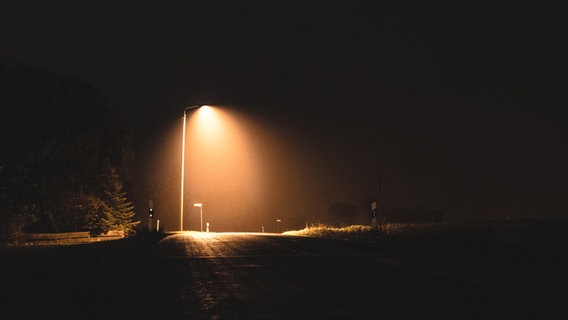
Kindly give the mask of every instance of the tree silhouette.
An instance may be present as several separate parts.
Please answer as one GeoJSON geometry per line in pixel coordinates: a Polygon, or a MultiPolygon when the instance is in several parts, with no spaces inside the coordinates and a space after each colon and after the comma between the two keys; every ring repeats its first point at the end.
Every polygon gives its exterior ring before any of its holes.
{"type": "Polygon", "coordinates": [[[130,186],[130,163],[133,158],[128,133],[115,111],[108,107],[106,94],[85,81],[41,67],[28,66],[0,56],[0,103],[8,112],[0,118],[0,196],[0,240],[13,238],[19,234],[29,232],[61,232],[87,230],[94,232],[102,226],[96,226],[101,220],[101,202],[104,197],[102,174],[106,159],[113,164],[125,186],[130,186]]]}
{"type": "Polygon", "coordinates": [[[135,233],[135,227],[141,222],[134,220],[135,214],[133,204],[127,200],[126,192],[123,189],[123,185],[118,174],[117,169],[109,164],[108,163],[105,175],[104,188],[105,199],[103,199],[103,210],[101,220],[100,219],[102,230],[105,232],[112,230],[123,231],[126,237],[135,233]]]}

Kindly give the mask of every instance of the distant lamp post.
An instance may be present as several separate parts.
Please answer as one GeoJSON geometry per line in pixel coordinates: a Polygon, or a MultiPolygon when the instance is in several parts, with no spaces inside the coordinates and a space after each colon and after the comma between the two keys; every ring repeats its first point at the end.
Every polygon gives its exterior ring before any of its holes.
{"type": "Polygon", "coordinates": [[[184,205],[184,178],[185,156],[185,143],[186,129],[187,111],[194,109],[200,108],[202,105],[194,105],[196,106],[185,107],[183,115],[183,124],[182,139],[181,162],[181,183],[180,206],[180,231],[183,231],[183,227],[184,205]]]}
{"type": "Polygon", "coordinates": [[[200,209],[200,231],[203,232],[203,221],[202,206],[203,208],[202,203],[196,203],[195,202],[194,207],[199,207],[200,209]]]}

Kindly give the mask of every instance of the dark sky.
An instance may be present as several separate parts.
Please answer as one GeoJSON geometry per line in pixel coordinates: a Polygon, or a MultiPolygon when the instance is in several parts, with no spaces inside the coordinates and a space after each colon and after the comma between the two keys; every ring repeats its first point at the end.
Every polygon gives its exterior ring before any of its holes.
{"type": "Polygon", "coordinates": [[[494,4],[488,6],[426,2],[385,5],[375,1],[20,1],[4,1],[0,7],[0,53],[29,64],[43,66],[87,80],[108,94],[110,107],[117,109],[135,136],[137,154],[150,154],[157,136],[162,135],[182,114],[184,106],[204,103],[227,105],[248,113],[298,144],[300,157],[305,151],[306,161],[316,165],[325,178],[320,181],[324,189],[335,183],[358,194],[371,194],[378,180],[382,181],[386,206],[415,205],[444,210],[449,218],[488,217],[568,217],[566,130],[562,109],[567,106],[565,77],[567,73],[566,19],[561,8],[494,4]]]}

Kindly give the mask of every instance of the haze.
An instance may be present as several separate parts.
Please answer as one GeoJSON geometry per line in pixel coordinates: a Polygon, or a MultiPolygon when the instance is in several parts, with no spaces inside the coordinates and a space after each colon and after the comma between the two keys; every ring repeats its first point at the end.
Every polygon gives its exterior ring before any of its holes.
{"type": "MultiPolygon", "coordinates": [[[[186,134],[186,169],[184,192],[184,230],[200,230],[200,211],[193,203],[203,203],[203,223],[210,222],[210,231],[240,231],[273,232],[279,227],[277,219],[288,228],[301,227],[318,219],[318,215],[324,215],[328,202],[321,197],[328,191],[320,183],[319,170],[310,163],[310,157],[302,145],[292,143],[290,137],[274,128],[264,126],[256,119],[228,106],[211,106],[188,112],[186,134]]],[[[148,163],[148,175],[153,185],[151,195],[156,215],[164,229],[178,230],[180,215],[180,178],[182,120],[181,116],[158,144],[156,159],[148,163]]]]}

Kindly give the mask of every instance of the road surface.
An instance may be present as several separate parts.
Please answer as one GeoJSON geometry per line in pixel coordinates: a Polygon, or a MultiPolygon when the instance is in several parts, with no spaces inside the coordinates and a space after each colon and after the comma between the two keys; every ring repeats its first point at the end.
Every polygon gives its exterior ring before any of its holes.
{"type": "Polygon", "coordinates": [[[561,265],[548,265],[546,261],[487,258],[476,256],[415,252],[373,243],[321,239],[269,233],[220,233],[186,232],[166,236],[159,241],[143,247],[127,240],[97,244],[45,249],[3,251],[0,282],[0,309],[6,314],[23,319],[210,319],[421,319],[568,319],[565,268],[561,265]]]}
{"type": "Polygon", "coordinates": [[[155,296],[156,310],[167,316],[189,319],[347,319],[437,317],[460,319],[508,318],[533,314],[540,318],[566,316],[563,296],[535,290],[547,283],[532,282],[533,275],[516,274],[514,266],[441,256],[424,255],[399,251],[385,247],[363,246],[348,242],[271,234],[219,233],[185,233],[166,238],[150,252],[155,268],[154,280],[160,282],[160,293],[155,296]]]}

